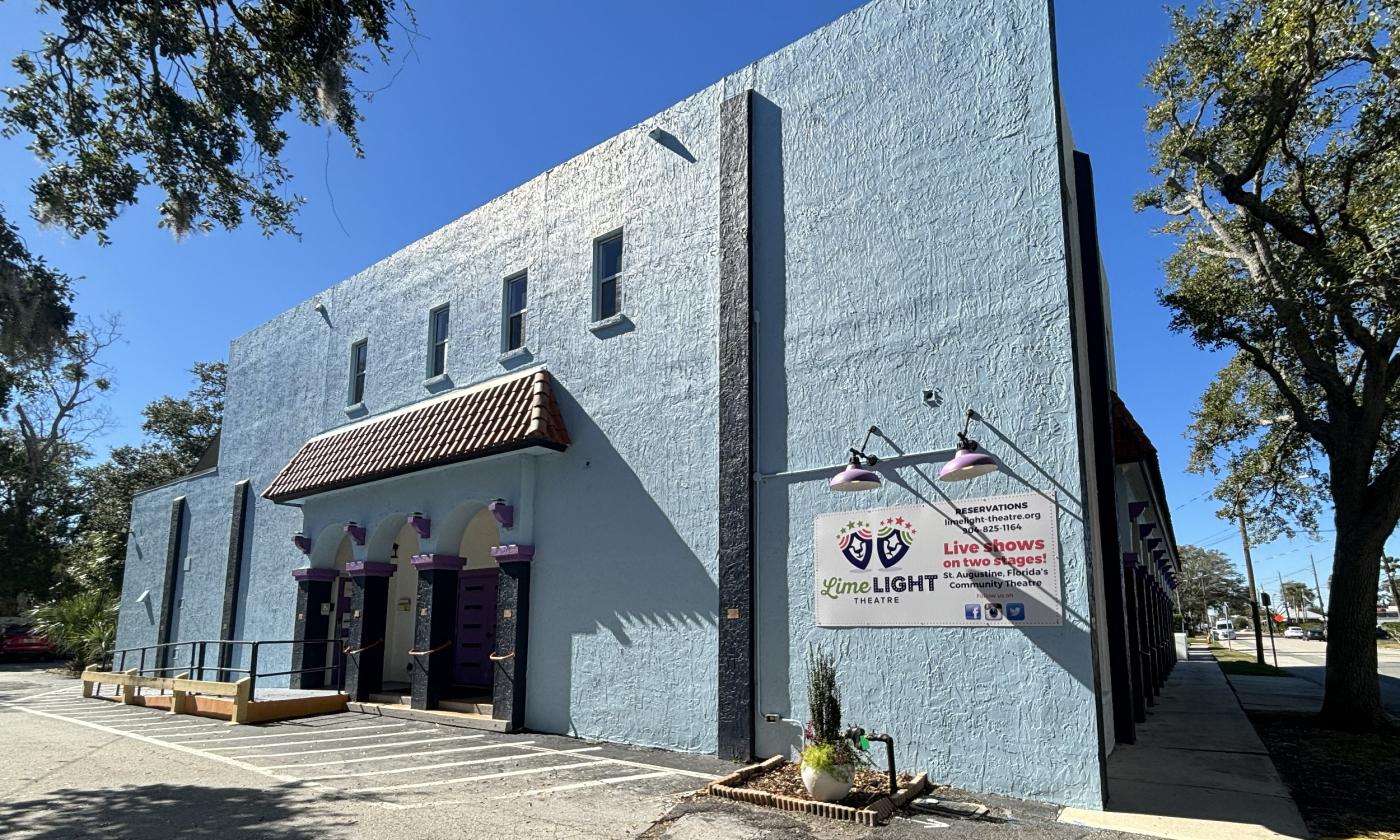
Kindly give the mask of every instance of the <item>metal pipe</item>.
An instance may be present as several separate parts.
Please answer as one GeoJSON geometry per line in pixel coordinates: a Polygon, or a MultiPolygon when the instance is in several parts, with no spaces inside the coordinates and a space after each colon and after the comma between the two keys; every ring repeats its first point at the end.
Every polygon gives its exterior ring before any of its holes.
{"type": "Polygon", "coordinates": [[[892,796],[898,792],[898,787],[893,738],[888,734],[873,732],[868,733],[861,727],[852,726],[846,731],[845,736],[851,740],[855,746],[860,747],[862,739],[869,741],[879,741],[885,743],[887,752],[889,791],[892,796]]]}
{"type": "MultiPolygon", "coordinates": [[[[939,460],[947,460],[955,455],[955,450],[940,449],[879,459],[878,465],[880,469],[901,467],[924,461],[939,460]]],[[[829,477],[832,472],[843,468],[845,464],[827,466],[767,474],[755,473],[753,479],[757,482],[783,479],[796,480],[829,477]]]]}

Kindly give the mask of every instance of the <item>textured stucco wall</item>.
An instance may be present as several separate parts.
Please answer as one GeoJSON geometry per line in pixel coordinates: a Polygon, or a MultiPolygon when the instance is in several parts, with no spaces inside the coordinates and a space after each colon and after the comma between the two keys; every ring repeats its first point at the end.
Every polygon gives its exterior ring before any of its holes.
{"type": "MultiPolygon", "coordinates": [[[[839,653],[849,719],[896,733],[902,763],[964,787],[1092,805],[1100,802],[1081,480],[1067,292],[1067,260],[1047,2],[877,0],[479,208],[319,295],[325,319],[307,301],[233,342],[219,473],[139,497],[123,607],[122,643],[145,639],[140,611],[128,603],[159,569],[170,497],[189,496],[195,552],[225,556],[231,482],[246,478],[258,492],[308,437],[351,421],[344,411],[349,344],[365,337],[371,345],[365,410],[372,414],[422,400],[427,312],[443,302],[453,304],[448,368],[454,387],[506,373],[499,352],[501,280],[523,269],[530,273],[528,355],[508,365],[546,365],[559,381],[561,407],[574,444],[563,455],[538,457],[533,513],[535,546],[527,724],[535,729],[690,750],[716,749],[716,686],[718,139],[720,101],[751,86],[757,92],[753,266],[758,310],[759,469],[770,472],[834,464],[872,421],[909,452],[949,446],[969,404],[996,426],[973,432],[1007,462],[1004,473],[945,489],[953,498],[1040,489],[1059,493],[1065,627],[989,631],[941,629],[817,630],[812,618],[811,517],[852,503],[816,483],[764,483],[759,499],[759,752],[791,747],[793,727],[762,722],[765,711],[804,718],[803,660],[810,644],[839,653]],[[624,326],[599,334],[589,331],[592,241],[619,226],[626,230],[624,326]],[[647,137],[661,127],[683,144],[684,155],[647,137]],[[942,402],[931,408],[919,399],[922,388],[938,389],[942,402]]],[[[338,542],[333,526],[350,518],[371,526],[413,509],[444,523],[464,504],[522,492],[518,459],[500,459],[437,470],[308,500],[304,511],[258,499],[251,508],[244,636],[290,637],[294,602],[292,532],[338,542]]],[[[906,504],[929,488],[930,466],[857,500],[860,507],[906,504]]],[[[202,600],[216,622],[223,574],[190,577],[202,600]]]]}
{"type": "Polygon", "coordinates": [[[164,581],[172,502],[182,495],[185,499],[185,532],[180,542],[175,579],[183,602],[171,607],[179,613],[172,623],[177,630],[170,641],[218,638],[223,601],[232,482],[223,480],[218,472],[206,472],[197,477],[142,493],[134,499],[131,531],[128,544],[117,644],[122,648],[156,644],[161,604],[165,596],[164,581]],[[135,603],[143,591],[150,591],[145,604],[135,603]]]}
{"type": "MultiPolygon", "coordinates": [[[[852,499],[827,492],[824,481],[764,483],[759,501],[759,711],[805,720],[804,658],[810,646],[838,653],[848,719],[896,733],[902,762],[964,787],[1095,806],[1101,804],[1079,441],[1067,282],[1067,253],[1048,8],[1042,0],[987,5],[970,1],[919,4],[875,2],[726,82],[733,89],[748,83],[775,105],[782,151],[757,176],[786,211],[755,234],[761,242],[786,241],[784,253],[765,256],[756,270],[760,299],[760,469],[767,473],[832,464],[874,422],[906,452],[949,447],[969,405],[989,420],[972,432],[1007,465],[1001,473],[959,485],[931,485],[937,466],[899,470],[904,482],[852,499]],[[1018,629],[818,629],[813,618],[812,517],[823,512],[909,503],[944,492],[953,499],[1025,491],[1030,488],[1058,494],[1065,626],[1018,629]],[[922,388],[936,389],[943,402],[932,408],[920,399],[922,388]]],[[[799,736],[796,726],[758,721],[760,754],[791,750],[799,736]]]]}

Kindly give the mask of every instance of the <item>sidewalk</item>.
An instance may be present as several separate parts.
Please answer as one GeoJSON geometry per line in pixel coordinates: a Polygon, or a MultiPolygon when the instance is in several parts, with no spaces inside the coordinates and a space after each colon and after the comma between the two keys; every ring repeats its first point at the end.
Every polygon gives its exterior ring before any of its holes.
{"type": "Polygon", "coordinates": [[[1108,763],[1109,804],[1106,811],[1066,808],[1059,820],[1080,825],[1146,834],[1175,840],[1301,838],[1310,836],[1297,808],[1222,672],[1204,648],[1193,649],[1191,660],[1178,663],[1146,721],[1137,728],[1137,744],[1117,746],[1108,763]]]}

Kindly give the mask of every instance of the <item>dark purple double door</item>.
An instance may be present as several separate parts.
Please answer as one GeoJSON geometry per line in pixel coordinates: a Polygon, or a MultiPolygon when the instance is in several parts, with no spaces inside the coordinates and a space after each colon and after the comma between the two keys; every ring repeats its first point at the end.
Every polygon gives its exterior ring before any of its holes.
{"type": "Polygon", "coordinates": [[[496,594],[498,570],[494,569],[465,570],[460,573],[457,603],[457,622],[455,636],[455,659],[453,681],[457,686],[492,686],[493,664],[489,657],[495,650],[496,620],[496,594]]]}

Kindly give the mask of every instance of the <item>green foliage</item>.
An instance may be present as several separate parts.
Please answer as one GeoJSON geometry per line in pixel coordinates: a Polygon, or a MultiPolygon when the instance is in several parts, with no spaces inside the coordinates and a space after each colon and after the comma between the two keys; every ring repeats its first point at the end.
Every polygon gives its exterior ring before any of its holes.
{"type": "Polygon", "coordinates": [[[160,224],[178,234],[239,226],[248,212],[266,233],[294,230],[292,219],[302,197],[286,192],[291,176],[281,159],[288,136],[283,121],[291,113],[305,123],[336,129],[361,154],[355,74],[389,58],[396,0],[345,0],[333,4],[308,0],[191,0],[179,3],[113,3],[102,0],[38,0],[47,30],[37,48],[19,53],[11,63],[20,81],[5,91],[9,102],[0,112],[0,132],[30,137],[29,149],[47,167],[31,184],[34,218],[80,236],[90,232],[105,244],[109,222],[147,186],[161,193],[160,224]]]}
{"type": "Polygon", "coordinates": [[[1385,631],[1389,634],[1392,640],[1400,642],[1400,622],[1386,622],[1381,625],[1385,631]]]}
{"type": "Polygon", "coordinates": [[[1178,249],[1167,261],[1161,301],[1172,313],[1171,328],[1190,335],[1200,347],[1231,352],[1232,358],[1203,396],[1190,429],[1193,471],[1219,473],[1220,516],[1244,518],[1255,540],[1266,542],[1297,527],[1313,531],[1317,513],[1330,502],[1337,536],[1330,598],[1333,615],[1324,714],[1339,725],[1378,726],[1383,722],[1364,619],[1374,605],[1376,569],[1382,546],[1400,519],[1400,149],[1400,43],[1396,0],[1221,0],[1171,11],[1174,36],[1145,79],[1156,98],[1148,113],[1155,182],[1138,203],[1164,212],[1178,249]]]}
{"type": "Polygon", "coordinates": [[[1316,596],[1312,589],[1301,581],[1284,581],[1282,585],[1281,598],[1286,606],[1299,614],[1315,606],[1314,601],[1316,596]]]}
{"type": "Polygon", "coordinates": [[[813,651],[808,653],[808,698],[811,728],[810,740],[817,744],[835,744],[841,741],[841,717],[840,694],[833,657],[828,654],[813,651]]]}
{"type": "Polygon", "coordinates": [[[86,591],[33,607],[28,616],[36,633],[46,636],[59,652],[70,658],[76,670],[90,664],[107,664],[110,652],[115,645],[118,602],[114,594],[98,591],[86,591]]]}
{"type": "Polygon", "coordinates": [[[96,586],[113,592],[119,586],[126,551],[132,495],[139,491],[189,474],[220,428],[227,371],[224,363],[196,363],[192,369],[196,385],[183,398],[162,397],[143,408],[143,429],[150,439],[138,446],[123,446],[112,449],[106,461],[77,471],[83,505],[74,542],[68,547],[63,564],[63,578],[79,587],[96,586]]]}
{"type": "Polygon", "coordinates": [[[1246,611],[1248,603],[1247,587],[1240,573],[1229,558],[1219,550],[1199,548],[1193,545],[1181,545],[1179,549],[1181,568],[1178,579],[1178,591],[1182,605],[1189,617],[1188,623],[1192,626],[1208,622],[1208,610],[1228,606],[1233,614],[1241,614],[1246,611]]]}
{"type": "Polygon", "coordinates": [[[18,372],[35,365],[42,366],[56,351],[73,323],[71,280],[65,275],[50,268],[43,259],[32,254],[20,237],[17,227],[4,218],[4,209],[0,206],[0,412],[6,408],[18,372]]]}
{"type": "MultiPolygon", "coordinates": [[[[826,772],[838,777],[850,770],[853,776],[853,765],[855,761],[855,753],[849,742],[840,740],[833,742],[817,742],[806,745],[801,754],[802,764],[813,769],[826,772]]],[[[844,781],[851,781],[848,777],[844,781]]]]}

